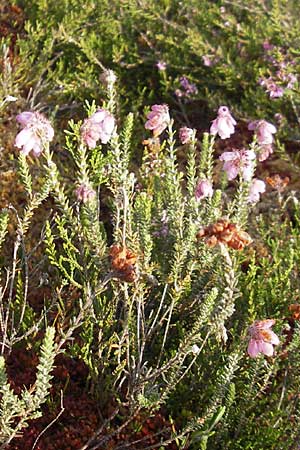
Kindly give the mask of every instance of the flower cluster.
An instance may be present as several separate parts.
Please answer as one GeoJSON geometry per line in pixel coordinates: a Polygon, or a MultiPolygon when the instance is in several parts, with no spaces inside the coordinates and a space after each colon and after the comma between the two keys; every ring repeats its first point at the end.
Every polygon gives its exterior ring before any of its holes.
{"type": "Polygon", "coordinates": [[[192,129],[187,127],[181,127],[179,131],[179,137],[180,141],[183,145],[191,142],[192,139],[195,133],[195,130],[192,129]]]}
{"type": "Polygon", "coordinates": [[[248,346],[248,353],[250,357],[256,357],[260,352],[267,356],[272,356],[274,352],[273,346],[279,344],[279,339],[277,335],[270,328],[275,324],[275,320],[271,319],[264,320],[256,321],[249,327],[250,340],[248,346]]]}
{"type": "Polygon", "coordinates": [[[215,223],[202,228],[196,235],[197,239],[205,239],[205,243],[210,247],[214,247],[218,244],[224,244],[233,249],[237,250],[241,250],[252,243],[252,240],[249,234],[242,230],[235,224],[226,219],[220,219],[215,223]]]}
{"type": "Polygon", "coordinates": [[[263,77],[262,76],[259,80],[259,85],[263,86],[269,95],[271,99],[278,98],[282,97],[284,93],[284,89],[276,83],[272,77],[271,76],[267,78],[263,77]]]}
{"type": "Polygon", "coordinates": [[[189,98],[192,96],[197,94],[198,92],[198,90],[195,84],[190,82],[187,77],[183,76],[182,76],[179,81],[181,86],[181,89],[176,89],[175,93],[178,98],[183,98],[181,97],[189,98]]]}
{"type": "Polygon", "coordinates": [[[39,156],[46,145],[51,142],[54,136],[54,131],[50,123],[42,113],[26,111],[21,113],[16,116],[16,120],[20,123],[23,128],[17,135],[15,141],[15,146],[21,149],[21,153],[28,155],[32,149],[34,155],[39,156]]]}
{"type": "Polygon", "coordinates": [[[85,145],[91,149],[95,148],[98,140],[105,144],[109,141],[113,133],[115,126],[115,120],[111,113],[104,109],[99,109],[92,115],[88,118],[84,120],[83,124],[80,129],[81,135],[82,140],[85,145]]]}
{"type": "Polygon", "coordinates": [[[115,272],[115,276],[120,279],[127,282],[131,282],[135,281],[136,277],[136,268],[135,266],[137,259],[136,255],[130,250],[126,246],[122,247],[117,245],[113,245],[110,249],[111,264],[115,272]]]}
{"type": "Polygon", "coordinates": [[[248,123],[248,129],[256,132],[257,142],[260,147],[260,151],[257,159],[261,162],[267,159],[273,151],[272,147],[273,139],[273,134],[275,134],[277,130],[275,126],[268,122],[264,120],[258,120],[248,123]]]}
{"type": "Polygon", "coordinates": [[[267,77],[262,77],[258,80],[259,84],[265,88],[266,92],[268,92],[271,99],[278,98],[282,97],[286,89],[293,89],[297,81],[297,77],[294,72],[296,70],[292,67],[295,65],[295,61],[290,59],[285,53],[285,51],[281,48],[269,43],[269,41],[264,41],[263,44],[264,55],[264,59],[271,64],[272,76],[267,77]]]}
{"type": "Polygon", "coordinates": [[[212,121],[212,124],[210,128],[210,134],[216,135],[217,133],[221,138],[222,139],[226,139],[230,137],[234,132],[236,123],[235,119],[231,116],[229,109],[225,106],[220,106],[218,110],[218,115],[216,119],[212,121]]]}
{"type": "Polygon", "coordinates": [[[95,198],[96,192],[89,186],[83,183],[84,184],[79,185],[75,191],[75,193],[77,200],[83,203],[87,203],[95,198]]]}
{"type": "Polygon", "coordinates": [[[204,179],[199,181],[196,187],[195,194],[196,201],[197,200],[201,200],[204,198],[211,198],[213,195],[213,188],[212,183],[208,180],[204,179]]]}
{"type": "Polygon", "coordinates": [[[230,152],[225,152],[221,155],[219,159],[224,162],[223,168],[227,174],[228,180],[233,180],[239,175],[241,175],[245,181],[250,181],[252,177],[254,169],[254,164],[256,157],[255,152],[251,150],[234,150],[230,152]]]}
{"type": "Polygon", "coordinates": [[[164,104],[162,105],[154,105],[151,107],[151,111],[147,114],[147,119],[148,119],[145,125],[146,130],[147,129],[152,130],[154,138],[160,135],[167,127],[170,122],[169,110],[168,105],[164,104]]]}

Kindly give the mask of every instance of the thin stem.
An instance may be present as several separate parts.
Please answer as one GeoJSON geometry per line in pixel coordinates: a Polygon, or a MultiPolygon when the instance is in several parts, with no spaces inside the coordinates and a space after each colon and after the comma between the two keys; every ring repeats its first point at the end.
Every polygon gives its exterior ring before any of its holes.
{"type": "Polygon", "coordinates": [[[65,410],[64,406],[63,405],[63,391],[61,391],[61,404],[60,406],[61,408],[59,412],[55,418],[41,431],[35,440],[31,450],[34,450],[38,442],[41,437],[54,423],[58,421],[59,417],[62,415],[65,410]]]}

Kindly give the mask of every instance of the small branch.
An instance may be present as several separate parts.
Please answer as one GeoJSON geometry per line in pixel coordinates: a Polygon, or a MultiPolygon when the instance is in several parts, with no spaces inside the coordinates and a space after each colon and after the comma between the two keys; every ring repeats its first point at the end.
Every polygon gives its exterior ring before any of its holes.
{"type": "Polygon", "coordinates": [[[31,450],[34,450],[39,440],[44,433],[56,422],[63,413],[65,409],[63,405],[63,391],[61,391],[61,408],[59,412],[55,418],[43,429],[37,437],[33,445],[31,450]]]}

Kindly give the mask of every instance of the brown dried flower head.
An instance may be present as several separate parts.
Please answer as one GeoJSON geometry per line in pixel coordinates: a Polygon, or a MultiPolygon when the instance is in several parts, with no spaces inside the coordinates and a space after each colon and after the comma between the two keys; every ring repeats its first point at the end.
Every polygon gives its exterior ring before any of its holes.
{"type": "Polygon", "coordinates": [[[290,180],[289,177],[287,177],[281,178],[279,174],[275,174],[275,175],[268,177],[266,177],[266,181],[271,187],[279,192],[281,192],[285,189],[288,184],[290,180]]]}
{"type": "Polygon", "coordinates": [[[288,309],[292,314],[292,318],[295,320],[300,320],[300,304],[296,304],[298,303],[289,305],[288,309]]]}
{"type": "Polygon", "coordinates": [[[205,243],[210,247],[215,247],[219,243],[225,244],[227,246],[236,250],[242,250],[246,246],[251,244],[252,240],[249,234],[239,228],[236,224],[232,223],[227,219],[220,219],[215,223],[202,228],[197,234],[197,239],[205,238],[205,243]]]}
{"type": "Polygon", "coordinates": [[[117,245],[113,245],[110,249],[111,264],[116,273],[116,277],[124,281],[129,282],[133,282],[136,278],[136,270],[135,263],[136,265],[137,256],[130,250],[126,246],[122,247],[117,245]]]}

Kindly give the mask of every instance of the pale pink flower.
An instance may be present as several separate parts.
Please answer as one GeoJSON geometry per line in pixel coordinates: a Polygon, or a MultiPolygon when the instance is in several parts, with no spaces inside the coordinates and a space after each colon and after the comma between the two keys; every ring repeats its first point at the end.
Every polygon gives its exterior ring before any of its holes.
{"type": "Polygon", "coordinates": [[[195,192],[195,196],[197,200],[201,200],[204,198],[211,198],[213,194],[213,187],[211,182],[207,180],[200,180],[197,185],[195,192]]]}
{"type": "Polygon", "coordinates": [[[284,89],[276,84],[272,77],[268,77],[270,78],[262,78],[258,81],[260,85],[265,87],[267,93],[268,91],[270,98],[279,98],[283,96],[284,94],[284,89]]]}
{"type": "Polygon", "coordinates": [[[287,78],[288,82],[286,87],[289,89],[293,89],[294,86],[297,82],[297,78],[294,74],[290,73],[287,76],[287,78]]]}
{"type": "Polygon", "coordinates": [[[174,93],[175,93],[175,95],[179,98],[183,97],[184,95],[183,91],[179,89],[176,89],[174,93]]]}
{"type": "Polygon", "coordinates": [[[275,324],[275,320],[271,319],[265,319],[267,320],[256,321],[249,327],[249,331],[250,339],[247,351],[250,357],[256,357],[260,352],[267,356],[272,356],[274,351],[273,345],[279,345],[279,338],[270,328],[275,324]]]}
{"type": "Polygon", "coordinates": [[[194,355],[198,355],[200,353],[200,349],[197,344],[193,344],[195,345],[192,345],[191,350],[194,355]]]}
{"type": "Polygon", "coordinates": [[[254,166],[254,161],[256,158],[255,152],[251,150],[235,150],[231,152],[225,152],[221,155],[219,159],[224,162],[223,168],[227,174],[228,180],[232,180],[236,178],[240,174],[245,181],[250,181],[253,174],[254,166]]]}
{"type": "Polygon", "coordinates": [[[157,69],[160,71],[165,71],[167,67],[167,63],[163,61],[158,61],[156,64],[157,69]]]}
{"type": "Polygon", "coordinates": [[[269,145],[262,145],[260,148],[260,150],[258,156],[258,160],[261,162],[265,161],[270,155],[271,154],[273,153],[273,149],[271,144],[267,144],[269,145]]]}
{"type": "Polygon", "coordinates": [[[156,137],[160,135],[167,127],[170,121],[169,110],[167,104],[162,104],[164,105],[154,105],[151,107],[151,111],[147,114],[147,119],[148,119],[145,125],[145,128],[153,131],[153,136],[156,137]]]}
{"type": "Polygon", "coordinates": [[[179,138],[182,144],[186,144],[190,142],[191,142],[192,139],[194,135],[195,130],[192,129],[187,127],[183,127],[179,129],[179,138]]]}
{"type": "Polygon", "coordinates": [[[248,124],[248,129],[254,131],[255,131],[257,137],[257,141],[261,148],[257,159],[261,162],[267,159],[273,151],[272,147],[273,139],[273,134],[275,134],[277,130],[275,126],[268,122],[264,120],[256,120],[248,124]]]}
{"type": "Polygon", "coordinates": [[[86,203],[94,199],[96,194],[96,193],[91,187],[84,183],[77,187],[76,191],[75,189],[75,194],[76,196],[78,201],[80,201],[84,203],[86,203]]]}
{"type": "Polygon", "coordinates": [[[262,45],[264,50],[266,51],[270,51],[274,49],[275,46],[272,44],[270,44],[268,40],[265,40],[262,45]]]}
{"type": "Polygon", "coordinates": [[[275,134],[277,130],[275,126],[268,122],[264,120],[255,120],[257,121],[250,122],[248,125],[248,129],[254,131],[255,131],[257,137],[257,141],[259,145],[265,145],[272,144],[273,140],[273,134],[275,134]]]}
{"type": "Polygon", "coordinates": [[[229,109],[225,106],[221,106],[218,110],[218,115],[216,119],[212,121],[212,124],[210,128],[210,133],[214,135],[218,134],[222,138],[220,139],[225,139],[229,138],[231,134],[233,134],[235,130],[234,127],[236,123],[235,119],[231,116],[229,109]]]}
{"type": "Polygon", "coordinates": [[[216,65],[219,61],[219,57],[218,57],[214,55],[203,55],[202,57],[203,65],[207,67],[210,67],[216,65]]]}
{"type": "Polygon", "coordinates": [[[203,63],[204,66],[209,67],[213,65],[213,61],[210,56],[206,55],[202,55],[202,59],[203,63]]]}
{"type": "Polygon", "coordinates": [[[274,83],[274,85],[270,86],[267,90],[269,93],[270,98],[279,98],[283,96],[284,94],[284,90],[283,88],[279,86],[274,83]]]}
{"type": "Polygon", "coordinates": [[[115,126],[115,120],[111,113],[104,109],[99,109],[92,115],[88,118],[84,120],[83,124],[80,129],[82,141],[90,148],[95,148],[98,140],[100,140],[102,144],[106,144],[110,139],[113,133],[115,126]]]}
{"type": "Polygon", "coordinates": [[[249,193],[248,201],[251,203],[255,203],[259,201],[260,198],[260,194],[265,192],[266,188],[264,181],[254,178],[252,181],[250,188],[249,193]]]}
{"type": "Polygon", "coordinates": [[[47,143],[51,142],[54,136],[54,131],[50,123],[42,113],[26,111],[21,113],[16,116],[16,120],[20,123],[23,128],[17,135],[15,141],[15,146],[21,149],[21,153],[27,156],[30,152],[32,150],[35,155],[38,156],[40,155],[44,147],[47,143]]]}

